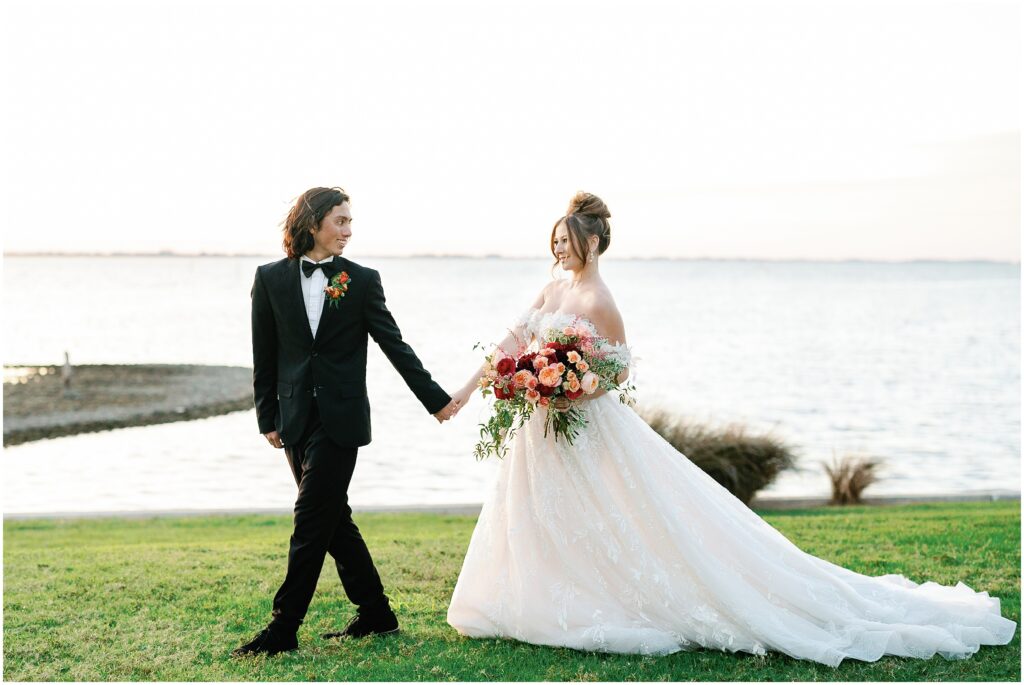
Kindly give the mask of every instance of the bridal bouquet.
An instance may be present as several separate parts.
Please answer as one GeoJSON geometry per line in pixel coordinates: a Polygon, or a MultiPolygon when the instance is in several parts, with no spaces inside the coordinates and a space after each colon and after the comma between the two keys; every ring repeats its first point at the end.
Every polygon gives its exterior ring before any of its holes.
{"type": "Polygon", "coordinates": [[[620,401],[631,404],[633,387],[630,383],[620,384],[616,378],[628,365],[619,347],[583,328],[570,326],[563,329],[547,329],[537,351],[522,350],[517,355],[510,355],[498,348],[486,357],[486,371],[478,383],[483,395],[496,397],[491,416],[480,428],[481,439],[474,448],[475,459],[480,460],[492,454],[501,458],[507,451],[507,443],[515,432],[529,420],[535,411],[544,411],[544,437],[553,430],[556,442],[562,436],[570,445],[588,423],[580,399],[601,389],[620,392],[620,401]]]}

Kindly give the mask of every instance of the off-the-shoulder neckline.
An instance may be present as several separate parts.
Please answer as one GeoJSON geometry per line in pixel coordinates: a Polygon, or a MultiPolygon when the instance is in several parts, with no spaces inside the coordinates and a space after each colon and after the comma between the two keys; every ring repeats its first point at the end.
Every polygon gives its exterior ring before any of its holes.
{"type": "MultiPolygon", "coordinates": [[[[600,333],[592,320],[585,316],[571,312],[565,312],[556,310],[554,311],[545,312],[538,308],[531,306],[528,310],[530,317],[539,314],[542,316],[555,315],[559,315],[567,317],[572,320],[579,320],[587,323],[592,328],[594,332],[600,335],[600,333]]],[[[609,340],[609,344],[617,348],[628,349],[628,345],[620,342],[612,343],[609,340]]]]}

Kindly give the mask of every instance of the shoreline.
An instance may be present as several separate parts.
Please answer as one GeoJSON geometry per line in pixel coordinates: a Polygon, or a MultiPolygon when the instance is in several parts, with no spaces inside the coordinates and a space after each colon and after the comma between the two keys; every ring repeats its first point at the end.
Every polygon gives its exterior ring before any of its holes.
{"type": "MultiPolygon", "coordinates": [[[[47,519],[85,519],[108,518],[137,519],[175,517],[211,516],[272,515],[286,515],[294,513],[291,508],[270,507],[265,508],[217,509],[183,509],[81,512],[4,512],[3,519],[13,521],[47,519]]],[[[984,491],[970,494],[909,495],[892,495],[863,498],[862,506],[888,506],[910,504],[967,502],[1021,501],[1021,493],[1016,491],[984,491]]],[[[356,505],[352,506],[354,513],[402,513],[433,514],[449,516],[477,516],[480,512],[482,505],[477,503],[454,503],[430,505],[356,505]]],[[[785,510],[829,507],[827,497],[781,497],[777,498],[754,498],[751,510],[781,511],[785,510]]],[[[839,510],[844,507],[830,507],[839,510]]]]}
{"type": "Polygon", "coordinates": [[[77,365],[72,367],[71,392],[65,392],[60,367],[51,365],[4,365],[3,446],[12,446],[40,440],[129,427],[145,426],[212,417],[253,408],[252,369],[244,367],[172,364],[100,365],[77,365]]]}
{"type": "MultiPolygon", "coordinates": [[[[905,258],[856,258],[792,257],[768,258],[762,257],[675,256],[653,257],[634,255],[607,258],[612,261],[730,262],[759,263],[882,264],[894,265],[913,264],[986,264],[1020,266],[1020,261],[990,258],[943,258],[927,257],[905,258]]],[[[159,251],[155,252],[53,252],[28,250],[2,253],[4,258],[197,258],[265,259],[268,263],[283,258],[282,254],[196,252],[159,251]]],[[[435,259],[533,261],[547,261],[547,257],[532,254],[452,253],[371,254],[360,255],[358,259],[410,260],[421,259],[435,259]]]]}

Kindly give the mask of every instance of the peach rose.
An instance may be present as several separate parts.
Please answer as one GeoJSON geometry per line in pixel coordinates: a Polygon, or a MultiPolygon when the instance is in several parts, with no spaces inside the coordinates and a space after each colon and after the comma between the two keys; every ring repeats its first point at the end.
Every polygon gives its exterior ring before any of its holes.
{"type": "Polygon", "coordinates": [[[540,382],[549,387],[555,387],[559,385],[561,381],[561,375],[556,366],[548,366],[541,370],[539,376],[540,382]]]}
{"type": "Polygon", "coordinates": [[[532,403],[536,403],[542,399],[540,394],[536,390],[530,389],[525,393],[526,400],[532,403]]]}
{"type": "Polygon", "coordinates": [[[563,335],[568,336],[577,336],[578,334],[577,330],[574,327],[570,326],[563,329],[563,335]]]}
{"type": "Polygon", "coordinates": [[[530,378],[526,382],[525,386],[531,390],[535,390],[538,384],[538,379],[531,374],[530,378]]]}
{"type": "Polygon", "coordinates": [[[577,364],[581,362],[582,358],[579,353],[571,349],[567,354],[567,358],[569,362],[573,364],[577,364]]]}
{"type": "Polygon", "coordinates": [[[596,374],[589,372],[585,374],[580,382],[580,386],[586,394],[592,394],[599,388],[599,378],[596,374]]]}
{"type": "Polygon", "coordinates": [[[543,397],[543,396],[539,398],[538,404],[543,407],[547,407],[550,403],[550,401],[548,397],[543,397]]]}
{"type": "Polygon", "coordinates": [[[576,380],[578,378],[575,372],[571,371],[567,371],[569,372],[566,375],[566,379],[570,381],[576,380]]]}
{"type": "Polygon", "coordinates": [[[577,370],[581,373],[586,374],[589,370],[589,366],[586,362],[581,360],[576,365],[577,370]]]}
{"type": "Polygon", "coordinates": [[[570,392],[575,393],[580,391],[581,385],[579,381],[573,378],[569,383],[569,387],[567,388],[570,392]]]}
{"type": "Polygon", "coordinates": [[[533,366],[535,370],[539,371],[547,366],[547,361],[545,356],[537,356],[533,361],[533,366]]]}
{"type": "Polygon", "coordinates": [[[549,348],[542,348],[538,353],[539,355],[543,355],[547,357],[551,357],[556,355],[556,350],[549,348]]]}
{"type": "Polygon", "coordinates": [[[521,370],[514,373],[513,380],[517,387],[526,387],[529,379],[534,378],[533,374],[527,370],[521,370]]]}
{"type": "Polygon", "coordinates": [[[561,375],[565,373],[566,369],[565,365],[562,363],[558,363],[555,367],[558,371],[559,375],[561,375]]]}

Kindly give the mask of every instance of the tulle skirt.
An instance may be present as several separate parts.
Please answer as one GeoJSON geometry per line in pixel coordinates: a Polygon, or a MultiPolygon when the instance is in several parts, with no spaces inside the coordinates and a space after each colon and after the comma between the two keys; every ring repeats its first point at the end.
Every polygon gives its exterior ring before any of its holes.
{"type": "Polygon", "coordinates": [[[659,655],[699,647],[764,655],[769,650],[835,667],[844,659],[875,661],[885,654],[925,659],[937,654],[949,659],[967,658],[983,646],[1009,643],[1017,624],[1001,616],[999,599],[959,582],[954,586],[914,582],[900,575],[865,576],[803,552],[658,435],[632,409],[608,394],[588,402],[588,425],[572,446],[544,434],[538,414],[515,436],[481,511],[447,613],[448,622],[461,634],[472,637],[507,637],[535,644],[608,652],[659,655]]]}

